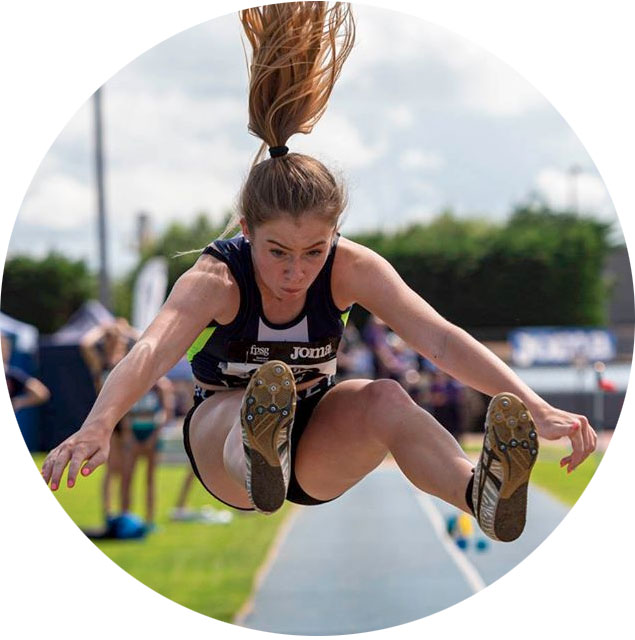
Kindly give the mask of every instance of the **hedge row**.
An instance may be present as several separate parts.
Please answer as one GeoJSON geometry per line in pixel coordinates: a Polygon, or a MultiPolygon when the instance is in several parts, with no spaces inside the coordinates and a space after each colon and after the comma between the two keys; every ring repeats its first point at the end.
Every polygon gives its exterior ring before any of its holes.
{"type": "Polygon", "coordinates": [[[381,253],[399,272],[407,283],[448,319],[464,327],[508,327],[534,325],[603,325],[609,287],[603,276],[603,267],[611,246],[608,239],[609,225],[593,219],[548,210],[517,209],[506,222],[498,224],[480,221],[458,219],[446,213],[427,225],[415,225],[393,235],[372,234],[355,236],[355,240],[381,253]]]}

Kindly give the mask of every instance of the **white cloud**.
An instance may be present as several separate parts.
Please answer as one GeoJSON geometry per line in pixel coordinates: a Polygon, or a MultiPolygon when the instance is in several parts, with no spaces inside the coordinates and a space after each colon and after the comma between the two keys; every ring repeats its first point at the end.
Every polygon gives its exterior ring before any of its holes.
{"type": "Polygon", "coordinates": [[[54,173],[43,177],[38,181],[35,189],[31,190],[20,212],[20,220],[29,224],[42,224],[57,230],[70,229],[86,223],[96,209],[96,199],[92,185],[84,184],[67,174],[59,173],[54,173]]]}
{"type": "MultiPolygon", "coordinates": [[[[442,28],[396,12],[355,5],[358,21],[357,42],[324,116],[309,136],[293,136],[289,148],[317,157],[343,176],[351,189],[350,228],[369,228],[427,218],[448,203],[464,211],[508,212],[513,193],[526,193],[533,185],[560,206],[567,203],[567,172],[541,168],[579,163],[591,167],[587,153],[563,121],[532,87],[494,56],[442,28]]],[[[157,228],[172,219],[188,220],[203,209],[218,219],[232,204],[259,144],[247,131],[246,72],[235,15],[206,23],[166,41],[134,61],[109,81],[103,93],[107,206],[113,226],[112,247],[121,255],[126,252],[138,210],[149,211],[157,228]],[[125,228],[126,239],[117,244],[116,234],[125,228]]],[[[95,213],[92,103],[87,101],[72,118],[46,156],[26,196],[13,244],[27,249],[46,241],[94,255],[93,224],[95,213]],[[37,225],[48,225],[44,234],[37,225]]],[[[600,179],[591,173],[578,177],[581,209],[601,207],[608,217],[613,212],[600,179]]]]}
{"type": "MultiPolygon", "coordinates": [[[[202,210],[219,214],[232,205],[244,171],[249,164],[259,144],[246,133],[246,109],[243,103],[232,97],[222,96],[193,100],[181,92],[155,94],[129,93],[112,88],[104,92],[104,121],[107,206],[112,216],[131,216],[141,209],[150,212],[159,224],[173,217],[189,217],[202,210]]],[[[57,154],[68,142],[62,135],[57,154]]]]}
{"type": "Polygon", "coordinates": [[[445,164],[443,158],[433,152],[429,152],[416,148],[412,148],[404,150],[399,158],[399,166],[404,169],[418,171],[434,170],[442,168],[445,164]]]}
{"type": "Polygon", "coordinates": [[[529,83],[504,63],[493,56],[482,51],[475,56],[474,62],[466,66],[465,73],[460,74],[461,82],[461,100],[467,107],[482,111],[494,116],[516,116],[535,109],[545,108],[548,104],[545,98],[529,83]]]}
{"type": "Polygon", "coordinates": [[[571,170],[567,171],[557,168],[550,167],[542,170],[536,177],[535,184],[538,191],[545,199],[549,205],[557,209],[573,209],[577,206],[578,210],[583,213],[587,212],[601,215],[606,218],[615,219],[613,206],[603,181],[596,175],[586,172],[575,173],[571,170]]]}
{"type": "Polygon", "coordinates": [[[413,110],[404,105],[390,107],[387,111],[388,122],[398,129],[411,128],[415,123],[415,118],[413,110]]]}
{"type": "Polygon", "coordinates": [[[391,11],[357,5],[355,9],[358,25],[356,46],[349,59],[343,74],[343,82],[381,92],[383,87],[373,83],[375,70],[389,58],[393,68],[392,79],[404,86],[410,86],[429,103],[441,103],[494,116],[517,116],[538,108],[546,108],[550,105],[537,90],[505,63],[495,56],[458,35],[414,17],[391,11]]]}
{"type": "Polygon", "coordinates": [[[309,136],[299,135],[293,137],[289,145],[292,150],[297,151],[320,158],[330,167],[341,164],[350,169],[367,167],[375,162],[385,153],[387,146],[383,140],[377,139],[371,142],[364,140],[362,133],[362,128],[340,113],[328,110],[309,136]]]}
{"type": "Polygon", "coordinates": [[[246,132],[247,122],[246,104],[234,96],[222,96],[193,99],[182,92],[152,93],[131,93],[112,90],[106,104],[107,112],[106,130],[108,143],[107,148],[112,163],[124,162],[130,164],[150,161],[167,166],[195,164],[201,151],[222,156],[224,166],[237,158],[236,142],[225,148],[215,148],[215,143],[229,131],[246,132]]]}
{"type": "Polygon", "coordinates": [[[148,164],[114,171],[109,179],[111,198],[110,209],[113,216],[121,216],[130,217],[142,210],[151,214],[153,221],[160,224],[176,219],[183,221],[192,218],[202,210],[219,219],[224,211],[232,205],[240,185],[235,176],[215,172],[213,162],[196,167],[192,166],[190,170],[176,171],[168,167],[159,167],[148,164]]]}

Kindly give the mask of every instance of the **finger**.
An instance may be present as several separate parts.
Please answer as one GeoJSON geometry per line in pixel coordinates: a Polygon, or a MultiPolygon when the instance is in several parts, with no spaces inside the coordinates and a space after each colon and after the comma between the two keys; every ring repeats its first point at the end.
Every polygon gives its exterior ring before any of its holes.
{"type": "Polygon", "coordinates": [[[94,470],[102,464],[105,463],[108,457],[108,449],[99,449],[95,454],[88,459],[86,463],[83,467],[81,471],[83,476],[87,476],[91,474],[94,470]]]}
{"type": "Polygon", "coordinates": [[[52,471],[51,480],[51,488],[54,492],[58,489],[62,475],[70,458],[70,451],[66,448],[62,448],[59,452],[55,460],[52,471]]]}
{"type": "Polygon", "coordinates": [[[585,453],[584,458],[586,458],[592,450],[592,439],[591,432],[592,430],[589,422],[586,417],[581,417],[581,423],[582,427],[581,431],[583,436],[584,448],[585,453]]]}
{"type": "Polygon", "coordinates": [[[68,488],[72,488],[75,484],[78,473],[83,461],[85,460],[87,456],[83,447],[77,449],[73,454],[70,461],[67,478],[67,484],[68,488]]]}
{"type": "Polygon", "coordinates": [[[560,465],[561,468],[565,466],[570,463],[571,459],[571,455],[561,458],[560,465]]]}
{"type": "Polygon", "coordinates": [[[580,441],[579,449],[576,451],[569,469],[568,470],[569,473],[573,471],[585,460],[588,455],[589,442],[589,438],[587,430],[583,425],[579,432],[579,443],[580,441]]]}
{"type": "Polygon", "coordinates": [[[56,453],[53,449],[47,456],[42,466],[41,473],[47,485],[49,483],[53,465],[53,460],[56,453]]]}
{"type": "Polygon", "coordinates": [[[594,452],[597,448],[598,440],[597,432],[592,428],[591,427],[592,437],[592,442],[593,450],[594,452]]]}
{"type": "Polygon", "coordinates": [[[569,437],[572,445],[572,450],[571,459],[568,466],[567,472],[570,473],[579,465],[583,458],[584,454],[584,444],[582,435],[579,428],[573,428],[569,437]]]}
{"type": "Polygon", "coordinates": [[[589,439],[589,454],[596,450],[597,446],[597,433],[589,423],[588,429],[589,439]]]}
{"type": "Polygon", "coordinates": [[[42,474],[47,484],[50,483],[55,463],[59,454],[59,450],[56,448],[50,452],[43,466],[42,474]]]}
{"type": "Polygon", "coordinates": [[[584,450],[580,460],[577,466],[583,462],[595,449],[597,437],[586,417],[582,416],[580,418],[582,427],[581,432],[583,438],[584,450]]]}

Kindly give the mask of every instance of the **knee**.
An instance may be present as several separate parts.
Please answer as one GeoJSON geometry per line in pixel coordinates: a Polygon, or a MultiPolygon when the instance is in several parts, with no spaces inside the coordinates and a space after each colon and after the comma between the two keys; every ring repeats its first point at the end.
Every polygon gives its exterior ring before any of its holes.
{"type": "Polygon", "coordinates": [[[379,379],[373,381],[367,385],[366,390],[368,403],[376,409],[384,407],[388,408],[405,404],[412,402],[408,394],[397,381],[390,379],[379,379]]]}
{"type": "Polygon", "coordinates": [[[389,379],[380,379],[372,382],[366,388],[365,408],[367,417],[369,422],[375,424],[383,426],[391,424],[398,419],[404,409],[412,408],[415,404],[407,393],[397,381],[389,379]]]}

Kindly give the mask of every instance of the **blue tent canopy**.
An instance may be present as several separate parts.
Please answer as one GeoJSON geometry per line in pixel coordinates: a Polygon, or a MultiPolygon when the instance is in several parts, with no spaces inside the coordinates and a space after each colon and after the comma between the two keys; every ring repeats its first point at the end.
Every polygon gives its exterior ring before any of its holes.
{"type": "Polygon", "coordinates": [[[94,327],[112,323],[116,318],[97,300],[90,300],[82,305],[56,333],[41,338],[40,347],[41,379],[51,391],[51,400],[44,406],[40,443],[40,449],[49,450],[76,431],[86,418],[96,398],[96,394],[91,375],[80,351],[80,343],[83,336],[94,327]]]}
{"type": "Polygon", "coordinates": [[[95,327],[111,324],[116,320],[115,316],[99,302],[95,300],[90,300],[85,303],[71,316],[66,324],[55,333],[51,335],[42,337],[40,345],[52,346],[57,345],[79,345],[82,337],[89,331],[95,327]]]}
{"type": "MultiPolygon", "coordinates": [[[[81,353],[80,344],[82,337],[94,327],[112,323],[116,319],[106,308],[97,301],[92,300],[84,304],[69,320],[62,328],[52,335],[41,337],[39,350],[41,367],[41,379],[51,390],[51,400],[46,404],[42,413],[42,426],[39,441],[40,449],[50,450],[77,430],[84,421],[96,399],[96,394],[91,375],[81,353]]],[[[184,356],[166,375],[171,380],[192,380],[190,364],[184,356]]]]}
{"type": "MultiPolygon", "coordinates": [[[[39,333],[36,327],[20,321],[0,312],[0,330],[11,340],[11,356],[7,364],[21,369],[31,376],[39,377],[38,364],[38,341],[39,333]]],[[[40,430],[42,407],[30,407],[17,412],[16,417],[22,435],[29,450],[37,450],[40,430]]]]}

